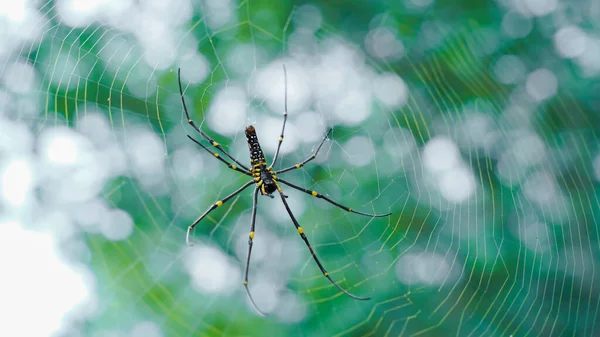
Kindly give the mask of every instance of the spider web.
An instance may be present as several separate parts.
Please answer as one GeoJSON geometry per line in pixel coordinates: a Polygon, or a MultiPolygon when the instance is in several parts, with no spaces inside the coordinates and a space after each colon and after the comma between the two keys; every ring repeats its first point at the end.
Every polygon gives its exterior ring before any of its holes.
{"type": "Polygon", "coordinates": [[[413,1],[390,8],[353,3],[341,8],[319,5],[267,4],[253,1],[231,2],[178,0],[128,3],[59,1],[30,3],[16,16],[3,15],[8,45],[2,52],[3,126],[7,136],[32,133],[31,154],[40,178],[28,192],[38,200],[13,212],[33,229],[48,229],[60,238],[60,251],[71,263],[89,267],[94,301],[66,322],[60,333],[186,336],[293,335],[328,336],[526,336],[597,335],[600,302],[597,272],[600,238],[598,226],[600,163],[598,148],[600,117],[597,100],[600,46],[597,29],[588,20],[598,8],[587,2],[589,11],[568,7],[504,5],[482,9],[413,1]],[[283,63],[287,66],[289,118],[278,168],[293,165],[311,155],[329,127],[335,129],[317,157],[303,168],[281,176],[362,212],[393,213],[388,219],[352,215],[303,193],[284,187],[291,207],[331,277],[351,293],[373,299],[359,302],[342,294],[321,275],[279,200],[259,197],[256,236],[250,268],[250,289],[267,318],[256,316],[241,286],[250,224],[251,188],[210,214],[192,233],[193,248],[185,245],[185,228],[211,204],[240,187],[247,177],[231,171],[187,139],[186,134],[204,141],[187,123],[181,108],[176,73],[181,66],[183,89],[192,118],[242,163],[249,162],[243,127],[254,124],[268,161],[272,159],[281,127],[284,99],[283,63]],[[561,16],[561,25],[549,21],[561,16]]]}

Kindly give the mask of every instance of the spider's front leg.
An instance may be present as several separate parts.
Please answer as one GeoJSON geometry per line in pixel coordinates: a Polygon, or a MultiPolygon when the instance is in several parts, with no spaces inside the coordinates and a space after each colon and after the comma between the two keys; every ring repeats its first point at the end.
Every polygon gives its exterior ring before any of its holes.
{"type": "MultiPolygon", "coordinates": [[[[181,99],[184,111],[187,118],[187,122],[199,133],[212,145],[217,148],[220,152],[227,156],[230,160],[234,161],[238,166],[247,172],[251,172],[248,168],[237,160],[226,151],[224,149],[220,144],[215,141],[208,135],[199,128],[191,118],[188,111],[185,100],[181,80],[181,68],[178,68],[178,81],[181,99]]],[[[219,157],[219,155],[210,151],[200,144],[196,142],[216,157],[219,157]]],[[[194,142],[195,140],[190,137],[194,142]]]]}
{"type": "Polygon", "coordinates": [[[278,174],[290,171],[301,168],[302,167],[309,162],[313,160],[317,157],[318,153],[332,131],[332,129],[330,128],[321,142],[317,148],[317,150],[309,157],[303,161],[299,163],[289,167],[280,170],[275,172],[275,174],[278,174]]]}
{"type": "Polygon", "coordinates": [[[189,135],[187,135],[187,137],[198,145],[220,161],[226,165],[231,169],[242,173],[248,176],[252,177],[252,174],[244,169],[230,163],[226,160],[222,158],[219,154],[212,151],[205,146],[201,143],[189,135]]]}
{"type": "Polygon", "coordinates": [[[288,113],[287,104],[287,71],[285,65],[283,65],[284,75],[284,106],[283,123],[282,128],[278,142],[278,145],[275,153],[274,158],[269,168],[270,170],[276,163],[279,155],[280,149],[281,146],[284,138],[285,128],[287,120],[288,113]]]}
{"type": "Polygon", "coordinates": [[[251,180],[232,193],[221,200],[217,201],[212,205],[199,217],[189,226],[187,231],[186,238],[186,242],[188,245],[192,245],[189,240],[190,234],[197,224],[211,212],[218,207],[222,206],[225,203],[251,185],[255,183],[255,181],[251,180]]]}

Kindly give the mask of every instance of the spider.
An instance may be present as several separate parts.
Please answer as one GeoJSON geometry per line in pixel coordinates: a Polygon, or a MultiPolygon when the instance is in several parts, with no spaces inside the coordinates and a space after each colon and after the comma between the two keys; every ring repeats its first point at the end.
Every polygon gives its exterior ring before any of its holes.
{"type": "Polygon", "coordinates": [[[316,255],[302,228],[290,209],[280,184],[284,185],[312,196],[326,201],[349,212],[370,217],[383,217],[388,216],[392,213],[380,214],[373,214],[361,212],[340,204],[324,195],[312,190],[301,187],[278,177],[277,175],[301,168],[314,159],[332,131],[330,127],[314,153],[303,161],[292,166],[276,171],[272,170],[278,159],[281,145],[284,139],[284,134],[287,118],[287,73],[285,65],[283,65],[284,77],[284,104],[283,123],[277,148],[271,165],[267,166],[266,160],[258,140],[255,127],[251,125],[244,129],[250,154],[250,167],[245,166],[233,157],[218,143],[200,129],[190,117],[185,101],[181,81],[181,68],[178,69],[178,80],[182,104],[188,123],[215,148],[236,164],[233,164],[208,148],[188,134],[187,137],[231,169],[253,178],[252,179],[224,198],[215,202],[189,226],[186,235],[186,243],[190,245],[190,233],[200,221],[215,209],[221,206],[253,184],[255,185],[253,199],[247,258],[245,265],[244,281],[243,283],[250,301],[258,313],[263,316],[265,315],[257,306],[248,288],[248,280],[249,266],[255,232],[255,223],[257,211],[258,195],[268,196],[274,198],[273,193],[278,192],[282,202],[298,233],[306,245],[321,272],[332,284],[349,297],[359,300],[369,300],[369,297],[361,297],[351,294],[333,280],[316,255]]]}

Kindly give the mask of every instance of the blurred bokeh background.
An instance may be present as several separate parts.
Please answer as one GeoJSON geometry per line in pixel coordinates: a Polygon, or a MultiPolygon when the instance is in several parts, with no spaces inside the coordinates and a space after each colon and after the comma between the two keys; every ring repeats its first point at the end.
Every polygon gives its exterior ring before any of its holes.
{"type": "Polygon", "coordinates": [[[500,0],[485,2],[434,0],[369,1],[89,0],[1,1],[0,5],[0,336],[504,336],[599,336],[600,328],[600,184],[600,2],[593,0],[500,0]],[[350,292],[373,299],[359,302],[341,294],[320,273],[278,199],[260,198],[249,288],[268,317],[259,317],[249,304],[242,283],[250,220],[251,188],[214,212],[195,229],[192,248],[185,245],[185,228],[214,202],[235,190],[248,178],[231,171],[185,137],[195,134],[184,118],[177,83],[177,69],[181,67],[183,87],[192,118],[242,162],[249,162],[243,129],[254,124],[268,159],[272,159],[281,125],[284,99],[283,63],[288,73],[289,118],[279,168],[294,164],[312,154],[329,126],[335,128],[316,160],[302,169],[286,174],[287,179],[363,212],[393,212],[391,217],[374,219],[345,212],[317,199],[286,188],[290,205],[331,276],[350,292]]]}

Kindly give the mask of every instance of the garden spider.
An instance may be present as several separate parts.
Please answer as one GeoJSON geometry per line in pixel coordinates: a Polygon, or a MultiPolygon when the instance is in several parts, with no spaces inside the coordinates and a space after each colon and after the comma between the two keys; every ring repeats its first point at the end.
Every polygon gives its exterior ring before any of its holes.
{"type": "Polygon", "coordinates": [[[255,223],[257,210],[258,194],[274,198],[273,193],[278,192],[286,210],[301,237],[308,248],[313,258],[324,276],[342,292],[352,298],[359,300],[368,300],[370,297],[359,297],[348,292],[332,279],[317,257],[306,236],[303,229],[294,216],[286,200],[287,196],[283,192],[279,183],[283,184],[317,198],[320,198],[346,211],[365,216],[376,217],[384,217],[392,214],[373,214],[360,212],[344,206],[321,194],[301,187],[280,178],[276,175],[301,168],[316,157],[319,151],[331,132],[330,128],[316,150],[314,154],[298,164],[276,171],[272,169],[277,161],[284,134],[287,118],[287,72],[284,64],[284,80],[285,84],[283,124],[276,152],[272,163],[268,167],[262,150],[257,137],[255,128],[251,125],[246,128],[245,132],[250,153],[250,169],[234,158],[218,143],[200,129],[190,117],[185,101],[181,81],[181,68],[178,69],[178,80],[182,104],[189,124],[213,146],[237,165],[232,164],[189,135],[187,137],[231,169],[251,177],[252,179],[230,194],[212,205],[187,228],[186,243],[190,245],[189,237],[191,232],[199,222],[215,209],[228,201],[251,185],[255,184],[249,237],[248,250],[243,283],[250,300],[259,314],[265,315],[258,307],[254,301],[248,287],[248,276],[250,259],[255,233],[255,223]]]}

